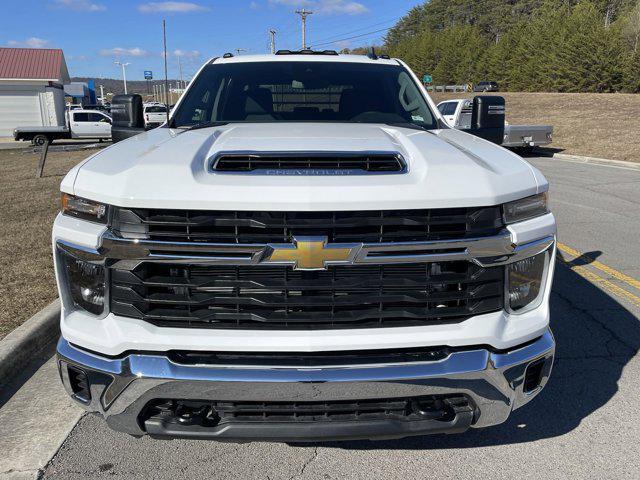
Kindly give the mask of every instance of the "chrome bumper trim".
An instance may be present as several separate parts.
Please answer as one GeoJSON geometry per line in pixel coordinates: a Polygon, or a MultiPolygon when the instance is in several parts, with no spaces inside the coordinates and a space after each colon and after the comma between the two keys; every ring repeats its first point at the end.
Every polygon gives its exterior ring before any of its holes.
{"type": "Polygon", "coordinates": [[[102,380],[90,383],[92,401],[84,408],[103,414],[112,427],[136,435],[144,434],[137,421],[140,411],[151,400],[160,398],[229,401],[269,401],[342,400],[408,397],[426,395],[443,395],[466,394],[472,399],[479,412],[473,426],[483,427],[504,422],[512,410],[525,404],[540,392],[549,378],[556,344],[549,329],[541,337],[531,343],[505,352],[497,353],[482,348],[455,352],[442,360],[431,362],[321,368],[252,368],[229,366],[197,366],[176,364],[163,355],[130,354],[120,359],[110,359],[75,348],[61,337],[57,349],[61,378],[69,394],[74,396],[65,367],[69,364],[101,376],[102,380]],[[529,363],[542,358],[546,359],[541,383],[537,389],[529,393],[523,391],[525,372],[529,363]]]}
{"type": "MultiPolygon", "coordinates": [[[[141,262],[163,262],[197,264],[248,265],[293,265],[296,261],[286,262],[271,260],[270,255],[274,250],[291,248],[292,244],[228,244],[185,242],[170,242],[140,239],[128,239],[116,236],[113,232],[106,230],[99,240],[99,248],[95,249],[79,246],[63,240],[57,240],[57,245],[68,250],[77,257],[95,261],[99,258],[112,260],[114,267],[122,269],[133,269],[141,262]]],[[[460,260],[471,261],[483,267],[505,265],[542,252],[554,244],[555,237],[551,235],[523,244],[514,244],[510,232],[505,229],[495,236],[438,241],[367,244],[334,244],[344,248],[351,248],[355,253],[348,264],[365,264],[424,263],[432,262],[460,260]]],[[[335,264],[345,264],[343,260],[335,264]]],[[[333,264],[329,260],[326,265],[333,264]]]]}

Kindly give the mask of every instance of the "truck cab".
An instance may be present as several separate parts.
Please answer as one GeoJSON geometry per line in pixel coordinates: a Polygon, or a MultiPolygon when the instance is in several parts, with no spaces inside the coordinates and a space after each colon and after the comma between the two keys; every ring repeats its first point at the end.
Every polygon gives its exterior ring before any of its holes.
{"type": "Polygon", "coordinates": [[[82,110],[72,110],[68,112],[71,138],[90,138],[105,139],[111,137],[111,126],[112,120],[110,116],[103,112],[95,110],[82,110]]]}

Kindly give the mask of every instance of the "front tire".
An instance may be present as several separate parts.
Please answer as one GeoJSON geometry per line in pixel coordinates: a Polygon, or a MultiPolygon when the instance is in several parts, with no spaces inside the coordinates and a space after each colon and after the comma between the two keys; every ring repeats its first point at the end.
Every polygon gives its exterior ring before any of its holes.
{"type": "Polygon", "coordinates": [[[42,134],[37,134],[39,135],[35,135],[31,141],[31,143],[35,146],[43,146],[46,142],[50,141],[48,137],[46,135],[42,134]]]}

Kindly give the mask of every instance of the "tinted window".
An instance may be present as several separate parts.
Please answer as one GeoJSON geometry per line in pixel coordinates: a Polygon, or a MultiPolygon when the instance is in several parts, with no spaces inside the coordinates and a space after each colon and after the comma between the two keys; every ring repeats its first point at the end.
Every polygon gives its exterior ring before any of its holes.
{"type": "Polygon", "coordinates": [[[433,116],[417,85],[403,67],[394,65],[327,62],[261,62],[209,65],[197,77],[174,116],[175,127],[186,126],[207,121],[238,122],[341,122],[374,123],[412,123],[427,128],[436,128],[433,116]]]}
{"type": "Polygon", "coordinates": [[[89,120],[89,114],[84,112],[77,112],[73,113],[74,122],[88,122],[89,120]]]}
{"type": "Polygon", "coordinates": [[[101,121],[105,122],[108,120],[104,115],[97,113],[88,113],[88,121],[93,122],[99,122],[101,121]]]}
{"type": "Polygon", "coordinates": [[[456,102],[445,102],[447,103],[440,104],[438,108],[442,115],[454,115],[456,110],[457,104],[456,102]]]}
{"type": "Polygon", "coordinates": [[[145,113],[165,113],[166,111],[166,107],[161,105],[152,105],[154,106],[149,106],[145,107],[145,113]]]}

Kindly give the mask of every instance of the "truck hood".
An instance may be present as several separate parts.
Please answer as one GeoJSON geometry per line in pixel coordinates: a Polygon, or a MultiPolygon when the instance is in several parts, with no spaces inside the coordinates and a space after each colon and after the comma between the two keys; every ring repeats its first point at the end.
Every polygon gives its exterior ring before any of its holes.
{"type": "Polygon", "coordinates": [[[539,172],[515,154],[481,139],[453,129],[426,131],[375,124],[264,124],[229,124],[228,125],[184,132],[176,129],[158,128],[116,144],[95,155],[69,172],[62,184],[62,191],[101,202],[126,207],[191,209],[308,211],[331,210],[361,210],[460,207],[494,205],[547,190],[547,182],[539,172]],[[207,170],[208,160],[220,151],[263,151],[267,152],[314,151],[349,152],[376,151],[401,153],[408,165],[408,171],[402,174],[337,176],[216,174],[207,170]]]}

